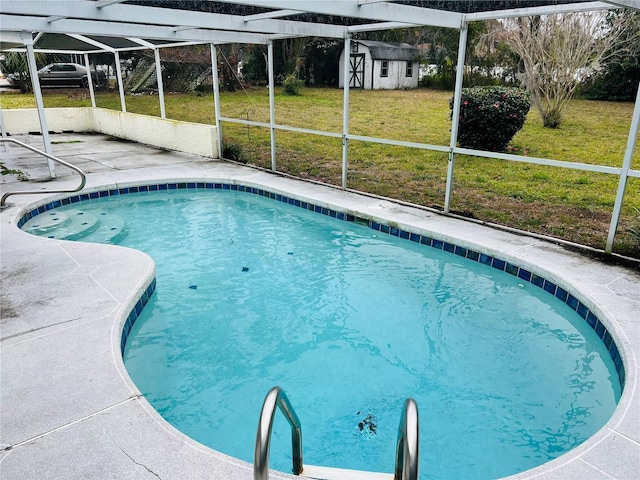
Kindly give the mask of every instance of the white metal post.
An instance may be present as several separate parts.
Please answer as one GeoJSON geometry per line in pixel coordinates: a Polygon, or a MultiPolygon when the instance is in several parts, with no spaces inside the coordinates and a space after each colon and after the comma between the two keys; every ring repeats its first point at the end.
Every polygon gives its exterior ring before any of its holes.
{"type": "Polygon", "coordinates": [[[624,158],[622,168],[620,174],[618,187],[606,244],[605,249],[605,253],[611,253],[615,235],[618,224],[630,168],[640,124],[640,85],[637,93],[633,115],[624,158]]]}
{"type": "Polygon", "coordinates": [[[273,41],[269,40],[267,47],[269,87],[269,97],[270,119],[270,137],[272,170],[277,172],[276,153],[275,121],[275,107],[274,76],[274,62],[273,41]]]}
{"type": "Polygon", "coordinates": [[[155,48],[154,51],[155,63],[157,80],[159,101],[160,105],[160,110],[161,118],[164,119],[166,118],[165,104],[164,97],[163,81],[162,76],[161,62],[159,48],[155,48]]]}
{"type": "Polygon", "coordinates": [[[210,50],[212,66],[213,90],[215,117],[218,143],[217,147],[218,153],[218,158],[222,158],[222,150],[223,146],[222,141],[222,125],[221,125],[219,82],[217,60],[217,48],[212,42],[210,45],[210,50]]]}
{"type": "Polygon", "coordinates": [[[114,51],[115,62],[116,70],[117,81],[119,90],[121,105],[121,111],[126,113],[126,107],[124,91],[123,81],[120,63],[120,59],[118,51],[114,51]]]}
{"type": "Polygon", "coordinates": [[[468,32],[468,24],[464,21],[460,29],[460,33],[457,65],[456,70],[456,78],[454,94],[454,104],[452,114],[452,122],[447,176],[445,193],[444,212],[450,212],[455,158],[453,150],[456,146],[458,133],[461,98],[461,93],[463,82],[465,60],[465,56],[468,32]]]}
{"type": "Polygon", "coordinates": [[[88,86],[90,94],[91,102],[93,108],[96,108],[95,94],[94,92],[93,81],[89,62],[89,58],[87,53],[85,53],[84,56],[84,62],[87,69],[88,75],[87,74],[88,80],[88,86]]]}
{"type": "MultiPolygon", "coordinates": [[[[6,128],[2,111],[2,107],[0,104],[0,127],[2,138],[6,138],[7,136],[6,128]]],[[[7,151],[5,143],[3,143],[2,146],[2,151],[7,151]]]]}
{"type": "Polygon", "coordinates": [[[349,130],[349,96],[350,64],[351,38],[350,34],[345,35],[344,50],[343,89],[343,120],[342,143],[342,178],[341,185],[343,189],[347,189],[348,152],[348,141],[347,137],[349,130]]]}
{"type": "MultiPolygon", "coordinates": [[[[46,120],[42,95],[34,52],[33,45],[33,41],[30,31],[22,35],[22,39],[26,47],[28,64],[31,79],[35,97],[37,111],[39,117],[45,152],[52,155],[52,149],[46,120]]],[[[48,167],[51,179],[56,177],[55,166],[52,160],[48,159],[48,167]]]]}

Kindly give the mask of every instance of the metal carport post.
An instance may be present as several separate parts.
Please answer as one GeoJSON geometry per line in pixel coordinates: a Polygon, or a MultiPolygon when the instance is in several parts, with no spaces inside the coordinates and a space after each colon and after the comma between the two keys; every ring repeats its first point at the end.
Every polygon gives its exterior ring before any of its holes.
{"type": "MultiPolygon", "coordinates": [[[[44,145],[45,152],[51,155],[52,151],[48,128],[46,120],[42,95],[34,52],[32,32],[22,32],[21,37],[26,49],[29,71],[31,77],[36,103],[36,108],[38,113],[44,145]]],[[[51,178],[56,178],[55,166],[52,160],[47,159],[48,167],[51,178]]]]}
{"type": "Polygon", "coordinates": [[[607,240],[605,248],[605,253],[611,253],[620,215],[633,155],[640,124],[640,82],[639,84],[628,139],[622,167],[619,178],[619,182],[607,240]]]}
{"type": "Polygon", "coordinates": [[[351,34],[347,33],[344,40],[344,55],[343,86],[344,90],[343,95],[343,120],[342,143],[342,180],[341,184],[343,189],[347,188],[348,154],[348,139],[347,137],[349,133],[349,106],[350,61],[351,39],[351,34]]]}
{"type": "Polygon", "coordinates": [[[88,81],[88,85],[90,93],[92,108],[96,108],[96,104],[95,95],[92,76],[91,73],[89,60],[88,53],[84,53],[83,56],[84,58],[84,62],[87,69],[88,75],[87,74],[88,81]]]}
{"type": "Polygon", "coordinates": [[[159,48],[153,48],[154,54],[156,73],[159,99],[160,107],[161,118],[166,120],[166,112],[165,107],[164,92],[160,54],[159,48]]]}
{"type": "Polygon", "coordinates": [[[215,120],[217,132],[217,142],[218,158],[223,158],[222,129],[220,109],[219,79],[217,61],[217,48],[214,43],[210,43],[210,51],[212,66],[212,77],[214,101],[215,120]]]}
{"type": "Polygon", "coordinates": [[[116,50],[114,53],[116,72],[117,79],[120,98],[121,106],[121,110],[124,114],[127,112],[126,107],[125,96],[124,91],[123,80],[120,62],[119,52],[116,50]]]}
{"type": "Polygon", "coordinates": [[[271,166],[273,172],[277,171],[276,148],[275,125],[275,98],[274,75],[274,58],[273,41],[271,38],[267,44],[268,60],[268,69],[269,91],[270,127],[270,139],[271,161],[271,166]]]}
{"type": "Polygon", "coordinates": [[[459,39],[458,60],[456,70],[456,78],[454,94],[454,104],[452,114],[452,121],[447,176],[445,192],[444,212],[450,212],[455,160],[455,154],[453,150],[456,146],[458,133],[461,97],[461,93],[463,82],[465,59],[466,48],[468,33],[468,24],[465,20],[459,29],[460,35],[459,39]]]}

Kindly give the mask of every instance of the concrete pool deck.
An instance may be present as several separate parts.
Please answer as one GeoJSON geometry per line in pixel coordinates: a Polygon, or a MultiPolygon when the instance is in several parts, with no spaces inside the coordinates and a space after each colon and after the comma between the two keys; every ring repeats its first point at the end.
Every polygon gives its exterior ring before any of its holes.
{"type": "MultiPolygon", "coordinates": [[[[4,479],[252,479],[252,465],[203,447],[166,423],[139,393],[125,371],[120,352],[120,331],[123,320],[155,274],[153,261],[144,253],[121,247],[46,239],[21,232],[15,224],[27,208],[47,198],[63,198],[71,194],[43,195],[10,196],[11,207],[0,211],[1,230],[2,312],[0,327],[0,477],[4,479]]],[[[383,200],[295,180],[226,162],[169,151],[92,134],[52,135],[54,154],[88,172],[86,190],[138,182],[179,181],[234,181],[309,200],[313,203],[396,224],[408,230],[431,232],[435,237],[499,257],[566,286],[605,322],[623,356],[627,382],[619,405],[610,421],[593,437],[569,453],[535,469],[508,478],[519,479],[634,479],[640,477],[640,397],[638,386],[640,347],[640,267],[606,264],[592,256],[529,236],[513,234],[383,200]]],[[[8,144],[6,153],[0,144],[0,156],[7,166],[29,172],[32,182],[18,182],[6,175],[2,179],[2,191],[72,188],[78,184],[78,176],[59,165],[55,181],[39,182],[48,175],[44,158],[8,144]]],[[[17,136],[21,140],[41,149],[40,136],[17,136]]],[[[274,472],[271,478],[296,478],[274,472]]],[[[391,473],[394,459],[388,459],[391,473]]]]}

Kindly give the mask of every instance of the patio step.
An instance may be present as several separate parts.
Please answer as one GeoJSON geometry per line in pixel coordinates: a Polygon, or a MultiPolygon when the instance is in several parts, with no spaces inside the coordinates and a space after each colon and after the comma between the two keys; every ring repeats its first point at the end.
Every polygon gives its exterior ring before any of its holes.
{"type": "Polygon", "coordinates": [[[32,218],[26,222],[22,229],[26,232],[50,238],[69,240],[79,240],[97,243],[112,243],[118,238],[126,234],[125,222],[118,216],[105,211],[87,212],[80,209],[59,210],[55,209],[43,213],[32,218]]]}

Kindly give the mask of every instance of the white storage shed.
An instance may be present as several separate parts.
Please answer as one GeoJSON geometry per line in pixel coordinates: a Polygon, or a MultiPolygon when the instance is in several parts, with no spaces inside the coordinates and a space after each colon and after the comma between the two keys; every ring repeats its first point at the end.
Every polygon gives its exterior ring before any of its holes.
{"type": "MultiPolygon", "coordinates": [[[[419,64],[418,60],[419,50],[415,47],[405,43],[392,43],[364,40],[352,40],[350,49],[349,76],[349,88],[372,89],[405,89],[418,87],[419,73],[419,64]]],[[[344,49],[340,58],[339,88],[344,88],[344,49]]]]}

